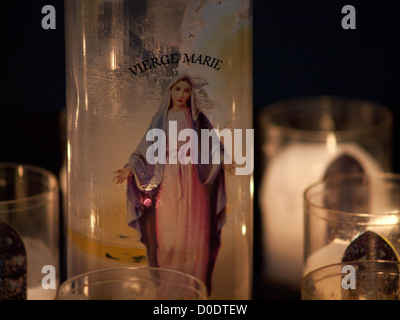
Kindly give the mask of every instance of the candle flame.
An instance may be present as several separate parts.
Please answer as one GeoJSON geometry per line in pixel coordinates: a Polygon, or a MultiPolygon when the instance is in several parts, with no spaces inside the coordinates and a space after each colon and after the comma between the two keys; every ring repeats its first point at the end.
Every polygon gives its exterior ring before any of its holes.
{"type": "Polygon", "coordinates": [[[242,227],[242,235],[245,236],[247,232],[247,229],[245,224],[243,224],[242,227]]]}
{"type": "Polygon", "coordinates": [[[20,165],[17,170],[18,170],[18,177],[21,178],[22,178],[24,174],[24,170],[22,166],[20,165]]]}
{"type": "Polygon", "coordinates": [[[326,143],[328,152],[331,154],[335,154],[337,151],[337,142],[335,134],[332,132],[330,132],[327,136],[326,143]]]}
{"type": "Polygon", "coordinates": [[[18,170],[17,168],[18,172],[18,178],[22,178],[24,175],[24,168],[22,166],[18,166],[18,170]]]}

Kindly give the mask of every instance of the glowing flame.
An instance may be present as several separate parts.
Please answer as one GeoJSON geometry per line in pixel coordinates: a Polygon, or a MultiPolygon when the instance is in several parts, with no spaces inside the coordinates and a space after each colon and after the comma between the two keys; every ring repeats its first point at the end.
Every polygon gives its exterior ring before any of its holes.
{"type": "Polygon", "coordinates": [[[242,235],[245,236],[247,231],[247,229],[245,224],[243,224],[242,227],[242,235]]]}
{"type": "Polygon", "coordinates": [[[332,132],[330,132],[327,137],[326,141],[327,149],[330,154],[335,154],[337,151],[337,142],[335,134],[332,132]]]}

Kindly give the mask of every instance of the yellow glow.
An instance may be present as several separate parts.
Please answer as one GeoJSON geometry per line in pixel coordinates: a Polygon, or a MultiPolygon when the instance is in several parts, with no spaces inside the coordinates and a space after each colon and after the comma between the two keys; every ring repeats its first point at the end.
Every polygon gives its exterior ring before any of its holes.
{"type": "Polygon", "coordinates": [[[88,110],[88,95],[86,90],[85,95],[85,108],[87,112],[88,110]]]}
{"type": "Polygon", "coordinates": [[[97,222],[97,215],[94,209],[91,210],[90,219],[90,223],[91,231],[94,232],[96,228],[97,222]]]}
{"type": "Polygon", "coordinates": [[[67,145],[67,175],[71,172],[70,168],[71,169],[70,165],[71,161],[71,147],[69,139],[68,138],[67,145]]]}
{"type": "Polygon", "coordinates": [[[88,298],[89,294],[89,284],[83,288],[84,292],[84,296],[87,296],[88,298]]]}
{"type": "Polygon", "coordinates": [[[116,53],[115,50],[112,50],[111,53],[110,62],[110,66],[113,71],[117,69],[116,57],[116,53]]]}
{"type": "Polygon", "coordinates": [[[327,137],[326,141],[327,149],[330,154],[335,154],[337,151],[337,142],[335,134],[332,132],[330,132],[327,137]]]}
{"type": "Polygon", "coordinates": [[[18,177],[21,178],[23,177],[24,171],[23,167],[22,166],[18,166],[18,177]]]}
{"type": "Polygon", "coordinates": [[[83,56],[86,57],[86,35],[84,31],[83,36],[83,45],[82,43],[83,47],[83,56]]]}
{"type": "Polygon", "coordinates": [[[79,91],[77,91],[78,95],[77,93],[77,106],[75,114],[75,127],[77,130],[78,126],[79,112],[79,91]]]}
{"type": "MultiPolygon", "coordinates": [[[[384,217],[376,219],[375,223],[379,225],[395,225],[399,223],[399,220],[397,216],[386,216],[388,217],[384,217]]],[[[393,212],[394,214],[398,214],[398,212],[393,212]]]]}
{"type": "Polygon", "coordinates": [[[247,231],[247,229],[245,224],[243,224],[242,227],[242,235],[245,236],[247,231]]]}

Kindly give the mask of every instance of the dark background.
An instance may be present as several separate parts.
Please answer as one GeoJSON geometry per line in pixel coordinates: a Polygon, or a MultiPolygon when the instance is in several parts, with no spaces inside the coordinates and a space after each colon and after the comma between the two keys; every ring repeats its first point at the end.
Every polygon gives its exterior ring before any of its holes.
{"type": "MultiPolygon", "coordinates": [[[[254,119],[262,108],[273,102],[293,97],[315,95],[333,95],[367,99],[382,103],[392,110],[394,117],[394,145],[393,156],[395,173],[400,170],[399,161],[400,154],[398,149],[400,112],[400,20],[399,1],[355,1],[323,0],[303,1],[287,0],[254,0],[254,119]],[[344,30],[340,24],[344,16],[341,12],[343,5],[353,5],[356,10],[356,30],[344,30]]],[[[2,32],[1,63],[2,84],[0,122],[0,161],[12,161],[33,164],[46,168],[58,175],[63,158],[64,128],[60,115],[65,106],[65,71],[63,1],[59,0],[9,1],[2,6],[1,15],[2,32]],[[56,9],[56,30],[43,30],[41,24],[44,15],[40,12],[45,5],[53,5],[56,9]]],[[[254,298],[298,298],[296,294],[268,290],[268,285],[263,283],[259,276],[261,268],[259,215],[256,196],[255,203],[255,281],[254,298]]]]}

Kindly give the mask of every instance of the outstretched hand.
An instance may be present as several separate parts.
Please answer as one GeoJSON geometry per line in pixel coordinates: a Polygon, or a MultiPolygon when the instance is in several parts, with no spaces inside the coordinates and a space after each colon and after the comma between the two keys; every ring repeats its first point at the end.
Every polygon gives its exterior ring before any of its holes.
{"type": "Polygon", "coordinates": [[[121,169],[120,169],[114,172],[115,176],[114,177],[114,181],[116,184],[120,184],[122,183],[129,178],[132,174],[131,169],[130,169],[126,167],[121,169]]]}

